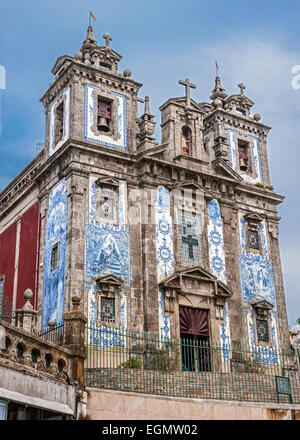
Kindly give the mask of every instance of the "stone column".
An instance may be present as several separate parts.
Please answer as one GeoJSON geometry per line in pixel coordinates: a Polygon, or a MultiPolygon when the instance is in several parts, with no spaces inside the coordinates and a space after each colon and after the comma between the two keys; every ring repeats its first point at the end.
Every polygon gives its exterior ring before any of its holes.
{"type": "Polygon", "coordinates": [[[279,232],[278,225],[277,221],[272,221],[268,221],[269,236],[271,252],[271,259],[273,266],[274,279],[276,296],[277,309],[278,313],[279,335],[279,339],[283,344],[284,349],[289,347],[289,334],[287,312],[282,273],[282,272],[279,243],[278,236],[279,238],[279,232]]]}
{"type": "Polygon", "coordinates": [[[130,327],[138,331],[144,331],[143,297],[142,293],[143,289],[142,260],[142,249],[141,245],[142,235],[142,217],[141,213],[142,207],[142,200],[143,194],[137,186],[132,184],[128,184],[128,200],[129,220],[130,242],[130,259],[131,279],[130,294],[131,308],[130,327]]]}
{"type": "Polygon", "coordinates": [[[81,297],[78,293],[72,296],[72,308],[70,312],[65,313],[63,317],[64,325],[64,346],[72,351],[71,372],[71,379],[80,383],[83,383],[84,361],[86,356],[85,353],[85,327],[87,319],[84,315],[79,308],[81,297]]]}

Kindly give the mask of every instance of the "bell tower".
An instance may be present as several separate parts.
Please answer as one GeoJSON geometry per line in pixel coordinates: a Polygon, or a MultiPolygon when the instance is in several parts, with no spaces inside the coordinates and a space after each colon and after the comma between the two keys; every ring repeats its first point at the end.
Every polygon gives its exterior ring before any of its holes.
{"type": "Polygon", "coordinates": [[[72,140],[91,143],[100,147],[107,147],[133,153],[136,149],[136,137],[139,130],[137,122],[137,97],[138,91],[142,84],[135,82],[131,77],[131,71],[127,68],[122,74],[117,70],[122,56],[110,47],[112,39],[108,33],[104,34],[105,45],[99,46],[93,33],[93,27],[89,25],[87,31],[87,35],[80,50],[74,56],[64,55],[59,58],[51,71],[56,77],[41,100],[46,110],[46,145],[48,156],[51,156],[72,140]]]}
{"type": "Polygon", "coordinates": [[[202,134],[203,126],[203,111],[200,107],[191,97],[191,89],[195,89],[196,85],[192,83],[187,79],[184,81],[180,79],[179,84],[185,86],[185,97],[175,98],[170,99],[160,107],[162,121],[161,125],[162,129],[162,145],[166,147],[164,155],[169,160],[177,159],[177,160],[190,158],[199,159],[203,156],[203,138],[202,134]]]}

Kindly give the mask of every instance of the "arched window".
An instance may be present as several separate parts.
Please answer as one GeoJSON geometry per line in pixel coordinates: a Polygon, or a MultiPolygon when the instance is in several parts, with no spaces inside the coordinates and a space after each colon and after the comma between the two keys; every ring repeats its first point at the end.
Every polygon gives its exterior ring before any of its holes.
{"type": "Polygon", "coordinates": [[[191,153],[191,130],[189,127],[185,126],[183,127],[182,128],[182,154],[185,155],[190,155],[191,153]]]}

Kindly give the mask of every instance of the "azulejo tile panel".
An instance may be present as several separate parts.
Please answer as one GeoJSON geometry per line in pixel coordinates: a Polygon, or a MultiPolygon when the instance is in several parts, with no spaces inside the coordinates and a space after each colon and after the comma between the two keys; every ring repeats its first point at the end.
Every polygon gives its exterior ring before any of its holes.
{"type": "Polygon", "coordinates": [[[178,231],[179,249],[179,253],[180,261],[184,263],[196,265],[203,265],[203,257],[202,234],[202,219],[201,215],[188,211],[183,211],[182,209],[178,209],[177,213],[178,221],[178,231]]]}
{"type": "Polygon", "coordinates": [[[44,329],[47,326],[50,319],[58,322],[62,320],[62,316],[64,312],[64,295],[65,273],[66,240],[67,226],[67,210],[66,187],[65,179],[63,180],[50,192],[49,199],[49,206],[46,227],[45,250],[44,294],[43,301],[43,310],[42,325],[44,329]],[[51,251],[54,244],[59,244],[59,265],[53,270],[51,270],[51,251]]]}
{"type": "MultiPolygon", "coordinates": [[[[174,252],[173,247],[173,235],[172,220],[170,212],[170,196],[169,191],[162,186],[158,186],[157,191],[155,208],[156,230],[156,244],[157,266],[158,282],[167,277],[174,272],[175,268],[174,252]]],[[[164,301],[163,294],[159,289],[158,294],[159,316],[159,327],[161,336],[165,337],[169,337],[170,333],[170,322],[169,317],[166,316],[164,310],[164,301]]]]}
{"type": "Polygon", "coordinates": [[[256,344],[255,329],[255,320],[256,318],[254,310],[246,306],[243,307],[243,308],[246,319],[248,335],[248,341],[252,355],[253,360],[262,363],[267,364],[280,365],[280,359],[278,355],[277,319],[277,313],[272,311],[268,313],[268,318],[270,319],[272,347],[268,347],[262,346],[256,344]]]}
{"type": "Polygon", "coordinates": [[[208,203],[209,224],[208,225],[209,251],[210,263],[210,267],[211,273],[224,283],[226,283],[226,275],[225,256],[224,249],[223,228],[223,224],[219,205],[217,200],[213,200],[208,203]]]}
{"type": "Polygon", "coordinates": [[[260,147],[259,138],[247,134],[252,149],[253,165],[255,177],[251,176],[247,173],[240,170],[238,166],[238,148],[236,138],[239,134],[237,130],[228,129],[229,151],[229,156],[231,165],[233,169],[241,175],[246,182],[255,184],[256,183],[263,183],[262,170],[260,152],[260,147]]]}
{"type": "Polygon", "coordinates": [[[242,295],[243,307],[246,318],[249,344],[257,351],[264,351],[264,359],[266,363],[271,362],[278,363],[277,355],[273,349],[267,350],[263,347],[256,346],[255,327],[254,323],[255,319],[255,313],[251,305],[254,300],[268,300],[273,306],[272,311],[268,314],[270,322],[272,343],[274,349],[278,347],[277,311],[276,297],[273,266],[270,260],[265,221],[261,222],[259,228],[263,252],[263,255],[247,252],[246,231],[245,227],[246,222],[243,216],[244,214],[240,211],[239,216],[240,250],[239,264],[240,266],[240,275],[242,295]],[[269,352],[268,356],[265,352],[269,352]]]}
{"type": "MultiPolygon", "coordinates": [[[[209,252],[210,264],[210,272],[214,275],[221,281],[226,284],[226,270],[224,246],[223,229],[223,224],[219,204],[217,200],[213,200],[208,203],[209,224],[208,225],[209,252]]],[[[230,322],[229,317],[228,306],[226,303],[223,310],[224,323],[220,325],[220,337],[223,349],[223,361],[226,362],[230,359],[229,351],[226,350],[226,346],[230,345],[230,322]]]]}
{"type": "Polygon", "coordinates": [[[99,204],[100,188],[96,183],[98,177],[92,175],[89,182],[89,197],[88,222],[85,226],[85,309],[89,323],[95,322],[97,318],[97,304],[95,280],[102,275],[111,273],[121,278],[124,282],[124,294],[121,294],[118,313],[121,327],[126,328],[128,323],[128,303],[127,299],[130,294],[130,241],[128,225],[126,213],[127,211],[127,186],[126,182],[120,182],[118,194],[119,193],[118,225],[107,224],[97,221],[97,204],[99,204]]]}
{"type": "Polygon", "coordinates": [[[51,105],[50,109],[50,113],[49,136],[49,157],[61,147],[66,141],[69,137],[70,129],[70,89],[69,87],[63,92],[62,96],[65,96],[64,115],[64,138],[56,145],[54,145],[55,118],[55,113],[54,115],[56,104],[57,106],[58,101],[56,101],[51,105]]]}
{"type": "Polygon", "coordinates": [[[156,228],[156,245],[157,259],[158,281],[160,281],[173,273],[175,267],[173,245],[173,236],[172,219],[170,213],[170,198],[169,191],[164,188],[161,185],[157,190],[157,195],[155,208],[156,228]]]}
{"type": "Polygon", "coordinates": [[[240,226],[240,245],[241,251],[239,259],[240,263],[240,271],[242,291],[242,298],[245,303],[250,304],[255,299],[263,299],[267,300],[276,306],[276,298],[274,280],[273,267],[269,257],[266,232],[264,221],[260,225],[260,231],[263,250],[263,255],[247,252],[246,234],[245,227],[246,222],[241,213],[240,214],[239,222],[240,226]]]}
{"type": "Polygon", "coordinates": [[[84,109],[84,139],[107,146],[127,150],[127,121],[126,111],[127,104],[125,95],[115,92],[108,92],[117,97],[117,108],[116,112],[117,124],[117,131],[118,135],[116,139],[108,135],[101,133],[94,133],[93,129],[96,106],[95,99],[92,91],[96,90],[101,91],[101,88],[90,84],[85,84],[84,109]]]}

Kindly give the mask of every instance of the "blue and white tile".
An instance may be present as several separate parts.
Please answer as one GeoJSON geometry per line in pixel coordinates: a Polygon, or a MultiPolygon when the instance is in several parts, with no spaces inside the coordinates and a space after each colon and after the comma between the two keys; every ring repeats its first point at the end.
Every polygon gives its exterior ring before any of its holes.
{"type": "Polygon", "coordinates": [[[55,113],[54,115],[55,108],[58,102],[56,101],[51,105],[50,109],[50,113],[49,136],[49,157],[63,145],[69,137],[70,131],[70,86],[63,92],[62,96],[66,96],[64,108],[64,131],[65,135],[63,139],[56,145],[54,145],[55,118],[55,113]]]}
{"type": "Polygon", "coordinates": [[[239,134],[237,130],[228,129],[229,153],[229,157],[231,165],[234,170],[240,174],[240,175],[246,182],[254,184],[257,183],[263,183],[262,171],[260,151],[260,145],[259,138],[247,134],[247,136],[251,145],[252,150],[253,164],[255,177],[252,176],[240,170],[238,164],[238,155],[236,138],[239,134]]]}
{"type": "MultiPolygon", "coordinates": [[[[172,220],[170,212],[170,196],[169,191],[162,186],[159,186],[157,190],[155,209],[156,229],[156,245],[157,265],[158,283],[173,273],[175,269],[175,265],[173,245],[173,233],[172,220]]],[[[160,334],[164,337],[168,337],[170,334],[170,321],[164,312],[164,302],[163,293],[158,289],[159,320],[160,334]]]]}
{"type": "MultiPolygon", "coordinates": [[[[245,228],[246,222],[244,218],[244,213],[240,212],[239,217],[240,254],[239,259],[242,296],[243,307],[247,317],[248,325],[248,336],[249,344],[257,350],[260,346],[255,345],[254,324],[253,320],[254,312],[251,305],[253,301],[260,300],[267,300],[273,305],[273,309],[269,314],[271,326],[273,349],[269,349],[269,354],[264,357],[265,361],[278,364],[278,360],[275,351],[278,346],[277,311],[276,297],[273,266],[269,256],[269,246],[266,231],[266,225],[264,220],[260,225],[260,233],[263,251],[263,255],[247,252],[246,232],[245,228]]],[[[260,352],[264,349],[264,354],[268,351],[262,346],[260,352]]]]}
{"type": "Polygon", "coordinates": [[[170,332],[170,317],[169,317],[165,315],[164,304],[164,295],[160,288],[159,291],[159,322],[160,336],[164,339],[166,340],[171,337],[170,332]]]}
{"type": "Polygon", "coordinates": [[[226,283],[226,272],[225,255],[224,248],[223,227],[223,223],[220,211],[220,208],[217,200],[213,200],[208,203],[209,222],[208,225],[209,250],[210,264],[210,269],[211,273],[224,283],[226,283]]]}
{"type": "MultiPolygon", "coordinates": [[[[223,227],[223,222],[218,201],[217,200],[208,201],[208,213],[209,217],[208,230],[209,250],[210,268],[211,273],[219,280],[225,284],[226,284],[226,267],[224,246],[223,227]]],[[[228,305],[226,303],[223,309],[224,322],[220,326],[220,338],[223,349],[223,361],[226,362],[230,360],[230,353],[226,349],[230,343],[230,321],[228,309],[228,305]]]]}
{"type": "Polygon", "coordinates": [[[86,84],[85,87],[84,121],[84,139],[104,145],[125,150],[127,150],[127,118],[126,114],[127,110],[126,96],[116,92],[108,92],[117,97],[117,124],[118,138],[116,139],[108,135],[102,133],[96,134],[93,130],[96,105],[94,98],[93,91],[97,90],[101,91],[101,88],[90,84],[86,84]]]}
{"type": "MultiPolygon", "coordinates": [[[[91,176],[89,182],[89,223],[85,225],[85,285],[87,286],[96,279],[103,275],[111,273],[121,278],[124,282],[124,292],[120,296],[119,316],[120,326],[127,329],[128,318],[127,298],[130,293],[130,236],[127,221],[127,184],[124,180],[120,182],[119,193],[118,215],[119,221],[118,225],[107,224],[97,221],[97,191],[99,188],[96,184],[97,176],[91,176]]],[[[88,308],[87,313],[89,322],[93,321],[97,319],[97,308],[95,287],[88,288],[88,308]]]]}
{"type": "Polygon", "coordinates": [[[264,255],[247,252],[247,248],[245,226],[246,221],[245,220],[242,213],[239,213],[240,248],[241,251],[239,259],[240,267],[240,273],[242,292],[242,298],[245,303],[249,304],[256,299],[263,299],[267,300],[276,306],[276,297],[274,279],[273,266],[269,258],[269,253],[266,232],[265,223],[263,222],[260,227],[262,244],[263,245],[264,255]]]}
{"type": "Polygon", "coordinates": [[[64,296],[65,274],[66,241],[67,227],[67,209],[66,186],[65,180],[63,180],[50,192],[49,199],[49,205],[46,226],[44,276],[43,317],[42,315],[42,322],[43,329],[47,327],[49,319],[61,322],[64,311],[64,296]],[[51,252],[53,245],[59,243],[59,266],[51,271],[51,252]]]}

